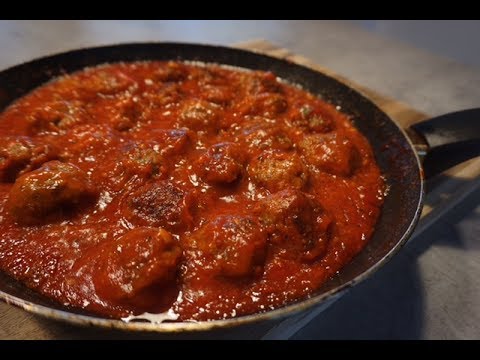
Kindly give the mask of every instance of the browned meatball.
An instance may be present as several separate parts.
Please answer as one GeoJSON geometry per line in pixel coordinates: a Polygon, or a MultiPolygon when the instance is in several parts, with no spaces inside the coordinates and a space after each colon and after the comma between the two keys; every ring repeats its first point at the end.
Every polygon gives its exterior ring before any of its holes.
{"type": "Polygon", "coordinates": [[[322,135],[306,135],[299,145],[308,163],[313,165],[322,171],[326,172],[333,175],[337,175],[347,177],[351,176],[356,169],[360,164],[360,155],[356,147],[346,138],[338,139],[336,133],[322,135]]]}
{"type": "Polygon", "coordinates": [[[127,131],[132,129],[140,122],[145,121],[144,114],[147,111],[130,95],[113,99],[106,98],[101,105],[98,105],[89,112],[98,120],[107,122],[115,129],[119,131],[127,131]]]}
{"type": "Polygon", "coordinates": [[[265,187],[272,192],[291,187],[299,189],[303,188],[308,179],[308,172],[301,159],[297,154],[292,152],[272,151],[266,151],[251,161],[248,167],[248,173],[254,182],[265,187]]]}
{"type": "Polygon", "coordinates": [[[188,77],[188,70],[185,65],[181,64],[177,62],[170,61],[160,65],[158,69],[154,72],[153,76],[153,80],[164,82],[178,82],[184,80],[188,77]]]}
{"type": "Polygon", "coordinates": [[[210,102],[221,105],[226,105],[230,103],[233,99],[234,95],[231,90],[228,86],[214,85],[207,84],[202,89],[202,98],[210,102]]]}
{"type": "Polygon", "coordinates": [[[275,225],[296,221],[299,216],[306,218],[311,217],[312,207],[312,203],[310,199],[306,194],[299,190],[289,188],[272,194],[260,201],[255,209],[264,225],[275,225]]]}
{"type": "MultiPolygon", "coordinates": [[[[121,71],[112,71],[112,69],[103,69],[99,71],[98,69],[93,69],[90,71],[88,70],[80,75],[80,81],[76,80],[75,84],[78,91],[86,97],[91,97],[95,98],[101,95],[113,95],[136,87],[137,85],[133,79],[121,71]]],[[[62,84],[68,87],[69,85],[69,78],[62,84]]]]}
{"type": "Polygon", "coordinates": [[[267,121],[267,118],[257,116],[252,119],[246,120],[243,124],[244,128],[239,136],[246,144],[249,148],[266,150],[267,149],[290,150],[293,146],[287,130],[277,124],[273,124],[267,121]]]}
{"type": "Polygon", "coordinates": [[[29,164],[32,154],[33,142],[26,137],[20,137],[16,138],[6,138],[0,146],[0,179],[3,181],[10,181],[14,180],[19,172],[29,164]]]}
{"type": "Polygon", "coordinates": [[[217,127],[220,119],[221,111],[221,107],[216,104],[201,100],[189,100],[183,104],[177,123],[178,127],[182,128],[183,127],[197,131],[218,131],[217,127]]]}
{"type": "Polygon", "coordinates": [[[88,123],[90,120],[90,116],[84,108],[84,104],[80,101],[73,100],[71,101],[54,101],[44,104],[33,113],[28,119],[30,127],[30,132],[35,135],[41,133],[62,133],[66,130],[78,125],[88,123]]]}
{"type": "Polygon", "coordinates": [[[256,115],[274,118],[279,115],[285,112],[288,108],[288,104],[286,99],[284,95],[275,93],[262,93],[254,96],[253,97],[247,96],[244,101],[240,102],[237,108],[237,112],[242,115],[256,115]]]}
{"type": "Polygon", "coordinates": [[[245,76],[242,80],[242,84],[244,84],[247,94],[255,95],[262,93],[281,93],[282,89],[281,85],[278,81],[276,75],[270,72],[250,72],[245,74],[245,76]]]}
{"type": "Polygon", "coordinates": [[[223,86],[231,84],[231,79],[225,74],[224,69],[212,67],[199,67],[196,72],[190,74],[189,79],[197,82],[200,87],[203,87],[207,85],[219,86],[223,86]]]}
{"type": "Polygon", "coordinates": [[[124,300],[131,299],[146,289],[153,286],[162,286],[175,281],[175,274],[181,257],[182,251],[177,242],[170,233],[161,228],[140,227],[131,230],[113,242],[106,242],[97,247],[93,256],[97,263],[93,276],[93,280],[97,293],[105,299],[114,300],[124,300]]]}
{"type": "Polygon", "coordinates": [[[127,200],[128,208],[128,212],[134,222],[143,225],[164,227],[170,230],[180,229],[183,226],[189,227],[192,222],[191,208],[193,204],[193,196],[187,193],[165,179],[164,181],[150,182],[136,190],[127,200]]]}
{"type": "Polygon", "coordinates": [[[238,179],[242,174],[244,170],[243,165],[245,161],[245,157],[239,145],[228,142],[216,144],[209,148],[207,152],[200,157],[196,163],[195,167],[201,178],[210,183],[217,184],[228,184],[238,179]]]}
{"type": "MultiPolygon", "coordinates": [[[[108,179],[110,186],[115,182],[122,184],[135,175],[143,179],[158,178],[165,178],[170,170],[174,168],[172,164],[171,156],[183,154],[191,144],[190,138],[192,133],[185,129],[155,129],[146,134],[141,132],[142,141],[136,142],[127,142],[118,156],[118,161],[112,174],[106,173],[102,174],[104,178],[108,179]]],[[[132,137],[135,141],[138,134],[132,133],[132,137]]]]}
{"type": "Polygon", "coordinates": [[[268,94],[262,94],[257,96],[254,106],[256,108],[256,112],[262,113],[266,116],[274,116],[282,113],[286,111],[288,106],[287,100],[283,95],[277,94],[272,94],[266,93],[268,94]]]}
{"type": "Polygon", "coordinates": [[[46,163],[38,169],[23,175],[17,179],[10,191],[7,206],[8,211],[18,223],[27,224],[35,224],[59,218],[78,209],[83,205],[89,202],[96,196],[96,192],[85,173],[80,169],[72,164],[62,163],[58,161],[51,161],[46,163]]]}
{"type": "Polygon", "coordinates": [[[288,257],[295,257],[299,256],[303,261],[313,261],[318,259],[324,255],[331,235],[332,221],[319,204],[302,192],[294,189],[287,189],[268,196],[259,203],[254,210],[260,220],[267,228],[273,242],[277,243],[280,247],[286,250],[284,255],[288,257]]]}
{"type": "Polygon", "coordinates": [[[152,92],[146,92],[141,95],[142,100],[146,100],[150,108],[159,108],[164,107],[166,108],[170,105],[180,101],[184,94],[181,87],[176,83],[168,83],[162,84],[159,88],[152,92]]]}
{"type": "Polygon", "coordinates": [[[304,105],[293,110],[291,115],[290,122],[293,126],[300,128],[303,132],[309,132],[326,133],[333,130],[335,128],[335,124],[334,120],[335,116],[332,112],[327,109],[323,108],[316,107],[312,105],[304,105]]]}
{"type": "Polygon", "coordinates": [[[127,154],[122,155],[122,162],[127,174],[132,175],[138,175],[144,178],[159,176],[166,173],[167,169],[166,162],[160,152],[144,144],[139,144],[141,145],[127,152],[127,154]]]}
{"type": "Polygon", "coordinates": [[[266,234],[255,218],[250,216],[224,215],[208,222],[191,236],[191,246],[195,249],[200,251],[203,256],[210,260],[209,263],[214,269],[217,275],[236,278],[252,276],[261,273],[265,259],[267,240],[266,234]]]}
{"type": "Polygon", "coordinates": [[[56,158],[58,151],[53,145],[33,142],[29,137],[10,137],[4,138],[4,140],[0,146],[0,181],[9,182],[14,182],[17,176],[37,168],[45,162],[56,158]]]}
{"type": "Polygon", "coordinates": [[[291,122],[293,125],[298,127],[305,131],[311,131],[315,132],[324,133],[334,130],[334,115],[329,113],[326,109],[322,108],[315,108],[309,105],[305,105],[294,111],[291,122]]]}

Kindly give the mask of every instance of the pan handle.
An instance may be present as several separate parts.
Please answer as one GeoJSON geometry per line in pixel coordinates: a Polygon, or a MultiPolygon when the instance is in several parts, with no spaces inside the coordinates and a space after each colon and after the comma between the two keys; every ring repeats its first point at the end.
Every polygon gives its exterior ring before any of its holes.
{"type": "Polygon", "coordinates": [[[455,165],[472,158],[480,155],[480,108],[470,109],[446,114],[412,125],[409,130],[416,133],[414,134],[421,137],[428,147],[423,162],[424,175],[428,179],[455,165]]]}

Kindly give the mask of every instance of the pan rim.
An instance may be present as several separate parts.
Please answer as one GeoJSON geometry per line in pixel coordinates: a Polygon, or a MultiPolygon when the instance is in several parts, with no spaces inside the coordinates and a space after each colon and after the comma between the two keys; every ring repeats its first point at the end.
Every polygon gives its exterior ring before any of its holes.
{"type": "Polygon", "coordinates": [[[400,239],[395,241],[395,243],[387,253],[372,266],[357,276],[341,285],[330,290],[295,302],[276,309],[230,319],[195,322],[166,322],[162,323],[128,322],[118,319],[111,319],[99,317],[92,315],[85,315],[46,306],[34,303],[0,290],[0,300],[41,316],[78,325],[133,331],[143,331],[163,333],[196,332],[256,323],[266,320],[280,319],[320,305],[337,298],[344,294],[347,290],[370,277],[385,264],[400,250],[410,237],[414,230],[419,219],[423,206],[425,194],[425,183],[422,175],[422,169],[420,159],[411,140],[404,129],[393,119],[382,110],[362,92],[324,73],[305,66],[282,59],[276,58],[259,52],[240,49],[232,47],[198,43],[160,42],[130,42],[126,43],[116,43],[97,46],[77,48],[40,57],[0,70],[0,74],[34,63],[49,60],[77,52],[136,46],[168,46],[210,48],[222,49],[252,55],[272,61],[285,63],[317,73],[336,82],[353,91],[377,111],[382,114],[391,121],[403,136],[414,156],[420,177],[418,194],[418,198],[410,223],[400,239]]]}

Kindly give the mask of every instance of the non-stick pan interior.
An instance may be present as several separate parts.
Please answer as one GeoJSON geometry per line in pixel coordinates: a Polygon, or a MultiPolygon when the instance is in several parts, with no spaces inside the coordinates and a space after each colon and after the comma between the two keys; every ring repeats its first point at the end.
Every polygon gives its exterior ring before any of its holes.
{"type": "MultiPolygon", "coordinates": [[[[321,302],[331,295],[356,283],[365,278],[382,265],[401,245],[407,239],[417,220],[421,209],[423,193],[423,184],[418,160],[411,145],[404,134],[397,125],[371,102],[355,91],[332,78],[304,67],[289,62],[250,52],[228,48],[202,45],[167,43],[142,43],[110,46],[78,50],[43,58],[8,69],[0,72],[0,110],[19,97],[56,76],[86,67],[109,62],[145,60],[194,60],[232,65],[247,68],[272,71],[282,78],[294,83],[301,84],[304,88],[341,107],[341,111],[351,115],[356,126],[368,139],[373,147],[376,158],[387,181],[388,189],[381,215],[372,239],[361,253],[341,271],[338,277],[329,282],[312,298],[275,312],[280,316],[321,302]]],[[[0,272],[0,296],[21,305],[17,298],[52,308],[65,309],[34,293],[0,272]]],[[[262,319],[264,315],[249,317],[252,321],[262,319]]],[[[160,324],[156,330],[164,330],[160,324]]],[[[35,312],[35,307],[27,307],[35,312]]]]}

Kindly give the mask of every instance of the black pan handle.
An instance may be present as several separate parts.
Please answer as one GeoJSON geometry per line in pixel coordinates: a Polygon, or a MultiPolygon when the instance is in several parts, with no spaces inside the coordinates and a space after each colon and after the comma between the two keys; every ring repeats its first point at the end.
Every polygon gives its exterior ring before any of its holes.
{"type": "Polygon", "coordinates": [[[480,155],[480,108],[470,109],[446,114],[415,124],[410,127],[414,132],[422,138],[428,147],[423,164],[424,174],[427,179],[432,177],[451,167],[469,159],[480,155]]]}

